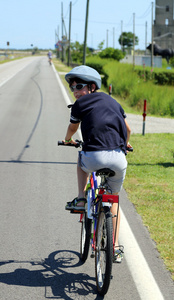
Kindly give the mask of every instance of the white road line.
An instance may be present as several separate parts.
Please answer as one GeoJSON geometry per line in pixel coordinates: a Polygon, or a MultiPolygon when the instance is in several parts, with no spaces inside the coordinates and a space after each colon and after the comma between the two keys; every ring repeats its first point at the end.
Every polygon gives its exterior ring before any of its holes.
{"type": "Polygon", "coordinates": [[[71,104],[70,98],[69,97],[63,84],[61,80],[57,71],[56,70],[54,65],[52,63],[53,70],[55,74],[57,79],[63,95],[67,105],[71,104]]]}
{"type": "MultiPolygon", "coordinates": [[[[129,268],[141,299],[144,300],[165,300],[153,276],[151,271],[139,246],[131,229],[123,212],[120,207],[121,214],[120,237],[120,244],[123,244],[128,251],[128,253],[125,257],[129,268]]],[[[71,103],[71,102],[68,96],[65,88],[53,64],[53,69],[55,73],[67,105],[71,103]]],[[[80,129],[79,131],[81,136],[80,129]]]]}
{"type": "MultiPolygon", "coordinates": [[[[57,79],[60,87],[62,91],[62,93],[66,102],[67,106],[68,105],[73,103],[71,102],[69,97],[63,84],[60,78],[58,73],[55,68],[53,64],[52,65],[53,69],[55,73],[57,79]]],[[[78,129],[78,132],[77,130],[79,137],[79,139],[82,140],[82,137],[80,129],[78,129]]]]}
{"type": "Polygon", "coordinates": [[[120,239],[119,237],[120,244],[123,244],[125,248],[128,252],[125,255],[126,260],[130,271],[132,275],[133,279],[135,283],[141,299],[144,300],[164,300],[164,298],[153,276],[151,271],[139,246],[132,231],[122,210],[121,208],[120,210],[121,214],[120,235],[119,233],[120,239]]]}

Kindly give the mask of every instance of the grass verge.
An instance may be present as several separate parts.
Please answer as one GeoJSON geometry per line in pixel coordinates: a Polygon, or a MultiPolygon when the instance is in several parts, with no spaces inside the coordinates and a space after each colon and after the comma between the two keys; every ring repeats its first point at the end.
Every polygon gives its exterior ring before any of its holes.
{"type": "Polygon", "coordinates": [[[131,136],[131,143],[134,148],[134,152],[127,155],[128,165],[126,178],[124,183],[124,187],[128,194],[130,200],[135,206],[137,211],[141,216],[144,224],[148,229],[152,238],[155,242],[160,255],[171,274],[174,281],[174,199],[174,146],[173,142],[174,138],[174,134],[147,134],[144,136],[137,134],[131,136]]]}
{"type": "Polygon", "coordinates": [[[28,56],[19,56],[21,57],[7,58],[9,59],[0,60],[0,64],[2,64],[12,61],[21,59],[28,56]]]}

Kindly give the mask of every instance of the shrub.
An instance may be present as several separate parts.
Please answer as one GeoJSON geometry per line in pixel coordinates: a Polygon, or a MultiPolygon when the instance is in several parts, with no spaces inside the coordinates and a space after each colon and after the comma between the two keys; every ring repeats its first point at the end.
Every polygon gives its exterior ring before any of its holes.
{"type": "Polygon", "coordinates": [[[99,57],[103,58],[107,58],[112,59],[119,61],[124,58],[125,55],[121,50],[112,48],[110,47],[109,47],[105,49],[99,53],[99,57]]]}
{"type": "Polygon", "coordinates": [[[162,85],[168,85],[173,86],[174,84],[174,74],[173,70],[167,70],[166,72],[166,69],[159,69],[155,68],[153,71],[150,67],[136,67],[135,70],[139,77],[144,79],[144,81],[146,81],[153,80],[155,84],[162,85]]]}

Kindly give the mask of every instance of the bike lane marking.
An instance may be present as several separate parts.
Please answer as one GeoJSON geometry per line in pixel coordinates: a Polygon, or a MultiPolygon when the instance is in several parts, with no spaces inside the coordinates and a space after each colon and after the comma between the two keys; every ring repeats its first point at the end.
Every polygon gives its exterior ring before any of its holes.
{"type": "MultiPolygon", "coordinates": [[[[121,244],[124,244],[125,248],[129,249],[129,252],[126,258],[127,263],[141,299],[144,300],[153,300],[151,299],[165,300],[157,284],[141,250],[132,231],[122,210],[120,206],[121,214],[120,237],[121,244]]],[[[64,86],[60,78],[58,73],[53,65],[52,65],[63,95],[67,105],[72,104],[64,86]]],[[[81,133],[79,129],[78,132],[81,139],[81,133]]]]}

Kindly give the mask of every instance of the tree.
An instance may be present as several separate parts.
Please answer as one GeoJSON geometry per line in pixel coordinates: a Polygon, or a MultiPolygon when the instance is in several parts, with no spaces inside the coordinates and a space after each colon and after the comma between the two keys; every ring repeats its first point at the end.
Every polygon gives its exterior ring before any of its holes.
{"type": "Polygon", "coordinates": [[[105,40],[104,40],[98,44],[98,49],[101,50],[103,49],[104,44],[105,40]]]}
{"type": "MultiPolygon", "coordinates": [[[[70,47],[71,49],[71,57],[73,62],[82,63],[83,59],[83,49],[84,45],[79,43],[77,40],[75,43],[71,43],[70,47]]],[[[90,53],[89,49],[87,46],[86,51],[87,55],[91,54],[90,53]]]]}
{"type": "MultiPolygon", "coordinates": [[[[133,48],[134,38],[134,34],[131,32],[123,32],[120,36],[118,42],[119,40],[119,44],[123,46],[123,50],[124,52],[125,48],[130,49],[128,48],[133,48]]],[[[135,37],[135,45],[138,45],[139,41],[138,37],[136,35],[135,37]]]]}

